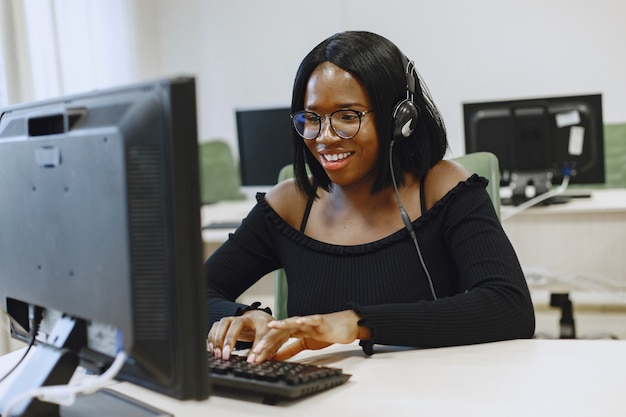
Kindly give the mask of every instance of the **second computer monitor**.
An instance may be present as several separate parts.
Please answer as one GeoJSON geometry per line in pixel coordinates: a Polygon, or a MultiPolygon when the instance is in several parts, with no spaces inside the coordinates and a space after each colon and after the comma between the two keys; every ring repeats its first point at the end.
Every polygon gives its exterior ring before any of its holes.
{"type": "Polygon", "coordinates": [[[270,186],[276,184],[281,167],[292,163],[292,147],[291,142],[292,128],[290,116],[290,108],[285,107],[281,108],[236,110],[236,116],[240,164],[241,182],[243,187],[256,186],[270,186]]]}
{"type": "Polygon", "coordinates": [[[579,184],[591,184],[604,183],[605,177],[602,101],[600,93],[575,96],[562,96],[467,103],[463,103],[466,153],[485,151],[493,152],[498,158],[501,172],[502,185],[507,185],[513,173],[550,172],[553,182],[560,183],[564,174],[571,174],[570,183],[579,184]]]}

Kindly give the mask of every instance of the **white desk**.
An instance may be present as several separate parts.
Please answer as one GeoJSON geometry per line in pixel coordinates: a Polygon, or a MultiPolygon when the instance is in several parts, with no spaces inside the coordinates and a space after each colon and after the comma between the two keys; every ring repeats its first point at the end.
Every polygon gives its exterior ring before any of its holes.
{"type": "MultiPolygon", "coordinates": [[[[527,271],[533,271],[538,276],[543,275],[549,279],[552,290],[564,289],[575,290],[574,298],[579,297],[580,301],[588,300],[593,302],[593,292],[623,292],[616,297],[605,298],[605,302],[611,303],[611,299],[619,304],[626,304],[626,188],[613,190],[593,190],[591,198],[577,198],[565,204],[561,204],[531,208],[503,221],[503,226],[515,248],[522,265],[527,271]]],[[[504,215],[511,207],[503,207],[502,211],[504,215]]]]}
{"type": "MultiPolygon", "coordinates": [[[[225,201],[203,206],[201,208],[201,223],[203,226],[210,223],[239,222],[246,216],[256,203],[255,199],[248,198],[244,200],[225,201]]],[[[227,240],[229,234],[235,230],[232,228],[219,228],[215,229],[203,229],[202,236],[204,244],[204,251],[205,257],[210,255],[220,244],[227,240]]]]}
{"type": "MultiPolygon", "coordinates": [[[[626,341],[537,340],[518,340],[512,341],[460,347],[418,350],[407,350],[376,347],[377,354],[366,358],[357,344],[337,345],[321,351],[300,353],[298,360],[339,367],[353,376],[346,384],[295,402],[281,403],[275,406],[264,405],[254,401],[213,396],[202,402],[182,402],[165,397],[128,383],[116,383],[112,388],[180,417],[233,416],[296,416],[300,417],[332,415],[351,416],[392,416],[397,415],[486,417],[549,416],[587,417],[591,416],[622,417],[626,414],[626,397],[624,389],[624,377],[626,373],[626,341]]],[[[0,364],[7,366],[4,360],[0,364]]]]}

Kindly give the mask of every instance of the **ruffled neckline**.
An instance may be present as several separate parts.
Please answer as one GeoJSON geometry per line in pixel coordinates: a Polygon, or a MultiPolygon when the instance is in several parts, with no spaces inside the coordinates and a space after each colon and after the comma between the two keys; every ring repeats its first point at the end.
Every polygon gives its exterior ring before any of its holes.
{"type": "MultiPolygon", "coordinates": [[[[403,228],[387,236],[372,242],[354,245],[340,245],[328,243],[314,239],[302,233],[298,230],[294,228],[282,219],[267,202],[265,198],[265,193],[257,193],[256,198],[259,206],[264,215],[276,229],[277,232],[298,244],[318,251],[340,255],[361,254],[376,251],[394,244],[400,240],[405,239],[407,230],[403,228]]],[[[415,229],[417,231],[426,225],[430,221],[441,213],[451,199],[465,189],[477,185],[485,187],[488,182],[484,177],[474,174],[466,180],[460,182],[438,201],[424,214],[412,222],[415,229]]]]}

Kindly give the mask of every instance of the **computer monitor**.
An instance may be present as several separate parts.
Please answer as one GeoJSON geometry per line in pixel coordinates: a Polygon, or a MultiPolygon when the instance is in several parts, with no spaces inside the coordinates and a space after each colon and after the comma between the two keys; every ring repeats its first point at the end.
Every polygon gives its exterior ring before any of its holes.
{"type": "Polygon", "coordinates": [[[239,162],[242,187],[249,188],[268,187],[276,184],[281,168],[292,163],[292,147],[291,143],[292,127],[290,116],[290,108],[283,108],[255,109],[236,110],[236,117],[239,153],[239,162]]]}
{"type": "Polygon", "coordinates": [[[541,192],[562,182],[564,175],[570,175],[570,184],[595,184],[605,182],[605,176],[602,101],[600,94],[564,96],[463,103],[466,153],[489,151],[498,156],[502,187],[514,186],[514,192],[521,192],[529,182],[541,192]]]}
{"type": "MultiPolygon", "coordinates": [[[[190,77],[175,77],[44,101],[16,105],[3,109],[0,118],[0,296],[2,308],[10,317],[13,337],[28,339],[33,317],[43,316],[39,335],[28,361],[0,402],[3,407],[14,395],[40,385],[67,383],[77,364],[98,373],[107,367],[121,348],[129,358],[117,377],[178,399],[205,399],[209,394],[206,342],[206,315],[202,269],[195,80],[190,77]]],[[[59,409],[34,399],[18,405],[13,415],[56,415],[59,409]]],[[[89,417],[110,414],[94,405],[89,417]]]]}

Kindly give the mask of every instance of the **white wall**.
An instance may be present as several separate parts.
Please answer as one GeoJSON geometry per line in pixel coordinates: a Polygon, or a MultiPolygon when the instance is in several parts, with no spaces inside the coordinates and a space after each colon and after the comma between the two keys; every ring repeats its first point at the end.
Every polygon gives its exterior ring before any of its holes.
{"type": "Polygon", "coordinates": [[[235,108],[284,106],[289,105],[294,74],[303,56],[320,41],[338,31],[357,29],[377,32],[395,42],[417,65],[446,121],[453,155],[464,154],[462,102],[602,92],[605,122],[626,122],[626,56],[623,52],[626,35],[626,2],[611,0],[387,0],[319,0],[310,6],[291,0],[83,0],[6,0],[0,3],[0,39],[3,43],[8,84],[6,94],[11,102],[38,99],[181,73],[197,76],[200,139],[225,138],[236,149],[235,108]],[[25,12],[31,19],[20,19],[25,12]]]}
{"type": "Polygon", "coordinates": [[[354,29],[374,31],[391,39],[415,62],[443,115],[448,127],[453,156],[464,153],[461,102],[470,101],[601,92],[603,96],[605,122],[626,121],[626,55],[622,51],[626,38],[626,2],[609,0],[475,0],[468,2],[449,0],[432,1],[428,0],[319,0],[310,5],[290,0],[176,0],[159,0],[160,71],[164,74],[187,72],[198,76],[201,141],[218,136],[227,139],[236,147],[235,108],[289,105],[294,74],[301,59],[317,43],[335,32],[354,29]]]}

